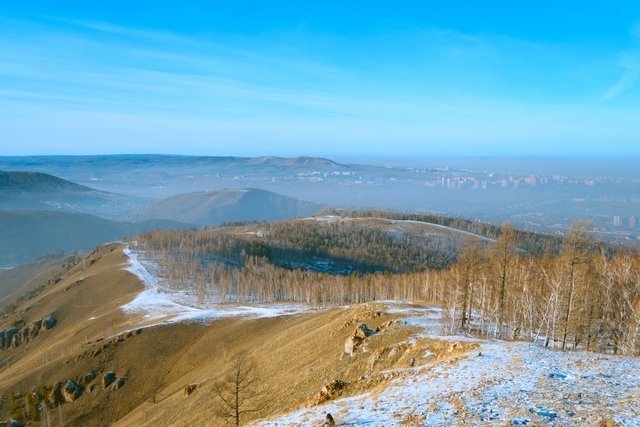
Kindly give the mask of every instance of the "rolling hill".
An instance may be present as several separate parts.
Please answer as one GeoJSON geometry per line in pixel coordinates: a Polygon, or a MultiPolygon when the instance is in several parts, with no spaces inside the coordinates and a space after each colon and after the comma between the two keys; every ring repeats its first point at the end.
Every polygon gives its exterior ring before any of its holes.
{"type": "Polygon", "coordinates": [[[138,233],[154,229],[182,229],[191,227],[186,224],[163,220],[153,220],[137,222],[118,222],[86,214],[49,211],[0,211],[0,266],[20,264],[54,252],[76,252],[90,249],[96,245],[110,241],[119,240],[126,236],[133,236],[138,233]]]}
{"type": "Polygon", "coordinates": [[[20,172],[0,171],[0,192],[4,194],[33,193],[42,193],[54,191],[77,192],[87,193],[96,191],[94,189],[65,180],[48,174],[37,172],[20,172]]]}
{"type": "Polygon", "coordinates": [[[0,171],[0,210],[54,210],[59,211],[88,213],[111,218],[127,216],[127,212],[140,209],[143,202],[132,197],[101,191],[60,178],[46,173],[18,171],[0,171]]]}
{"type": "Polygon", "coordinates": [[[234,189],[210,192],[198,192],[178,195],[167,198],[145,209],[141,214],[141,218],[157,218],[201,225],[215,225],[228,222],[276,220],[313,215],[320,209],[319,205],[305,202],[264,190],[254,189],[234,189]]]}

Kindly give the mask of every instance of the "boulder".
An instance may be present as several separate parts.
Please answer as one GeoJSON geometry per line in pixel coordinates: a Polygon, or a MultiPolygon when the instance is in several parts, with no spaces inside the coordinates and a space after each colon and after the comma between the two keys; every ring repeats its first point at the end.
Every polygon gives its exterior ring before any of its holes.
{"type": "Polygon", "coordinates": [[[195,389],[199,386],[196,384],[190,384],[186,386],[185,387],[183,391],[183,397],[187,397],[191,395],[195,389]]]}
{"type": "Polygon", "coordinates": [[[351,337],[348,337],[344,344],[343,354],[348,354],[346,355],[352,356],[356,348],[360,343],[363,339],[353,336],[349,336],[351,337]]]}
{"type": "Polygon", "coordinates": [[[376,331],[369,329],[366,324],[362,323],[354,330],[352,335],[345,341],[343,349],[343,354],[346,354],[352,357],[356,349],[364,340],[366,338],[376,333],[376,331]]]}
{"type": "Polygon", "coordinates": [[[111,390],[114,391],[118,390],[125,384],[127,377],[123,376],[122,377],[118,377],[117,380],[115,380],[111,386],[111,390]]]}
{"type": "Polygon", "coordinates": [[[48,315],[43,321],[43,326],[45,330],[49,330],[53,328],[57,323],[57,319],[52,315],[48,315]]]}
{"type": "Polygon", "coordinates": [[[31,338],[35,338],[39,335],[42,328],[43,320],[41,319],[39,319],[34,322],[34,323],[31,330],[31,338]]]}
{"type": "Polygon", "coordinates": [[[321,393],[325,395],[330,397],[334,397],[340,393],[349,383],[349,382],[338,379],[336,379],[322,387],[321,393]]]}
{"type": "Polygon", "coordinates": [[[102,379],[102,387],[106,389],[108,387],[114,382],[117,378],[116,374],[112,371],[108,371],[103,374],[102,379]]]}
{"type": "Polygon", "coordinates": [[[376,333],[376,331],[369,329],[366,324],[362,323],[355,329],[353,335],[356,337],[364,339],[376,333]]]}
{"type": "Polygon", "coordinates": [[[16,333],[16,334],[12,336],[12,338],[10,342],[10,347],[14,349],[21,345],[21,335],[18,333],[16,333]]]}
{"type": "Polygon", "coordinates": [[[336,379],[323,386],[320,392],[315,395],[312,402],[316,405],[335,398],[341,396],[342,392],[349,384],[349,382],[338,379],[336,379]]]}
{"type": "Polygon", "coordinates": [[[73,402],[79,398],[82,394],[82,387],[73,380],[68,380],[62,389],[62,396],[66,402],[73,402]]]}
{"type": "Polygon", "coordinates": [[[92,381],[96,378],[96,374],[92,371],[90,371],[85,375],[84,379],[85,383],[88,383],[92,381]]]}
{"type": "Polygon", "coordinates": [[[327,413],[325,419],[325,423],[324,421],[323,427],[333,427],[336,425],[333,416],[332,417],[331,413],[327,413]]]}

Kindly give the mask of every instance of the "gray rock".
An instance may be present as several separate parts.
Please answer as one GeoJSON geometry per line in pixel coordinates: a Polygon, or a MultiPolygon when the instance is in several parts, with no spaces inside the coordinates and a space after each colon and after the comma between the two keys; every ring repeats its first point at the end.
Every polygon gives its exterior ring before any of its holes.
{"type": "Polygon", "coordinates": [[[49,315],[44,319],[43,324],[45,330],[49,330],[53,328],[57,324],[57,320],[53,315],[49,315]]]}
{"type": "Polygon", "coordinates": [[[114,382],[117,378],[116,374],[112,371],[108,371],[103,374],[102,379],[102,387],[106,389],[108,387],[114,382]]]}

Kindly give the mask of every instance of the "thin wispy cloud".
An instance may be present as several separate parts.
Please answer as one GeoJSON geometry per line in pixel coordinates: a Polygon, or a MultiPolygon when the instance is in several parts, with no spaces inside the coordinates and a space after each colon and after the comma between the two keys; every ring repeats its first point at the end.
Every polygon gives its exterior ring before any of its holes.
{"type": "MultiPolygon", "coordinates": [[[[45,16],[41,19],[3,18],[0,28],[0,124],[7,139],[27,147],[27,142],[45,139],[70,146],[85,141],[120,140],[122,149],[134,143],[152,147],[160,141],[181,140],[201,148],[214,141],[233,141],[236,149],[288,141],[288,146],[303,141],[313,144],[360,144],[382,150],[408,143],[434,147],[464,147],[471,151],[479,144],[501,152],[507,147],[517,152],[517,141],[550,147],[560,139],[576,145],[582,137],[604,134],[597,120],[615,124],[622,144],[634,134],[632,107],[617,112],[609,110],[613,100],[631,93],[639,76],[638,58],[629,46],[618,62],[600,60],[615,53],[573,43],[467,28],[404,24],[369,32],[322,30],[309,25],[241,32],[181,30],[180,26],[154,26],[151,16],[144,26],[91,18],[45,16]],[[619,78],[600,93],[615,66],[623,67],[619,78]],[[619,129],[632,126],[623,136],[619,129]]],[[[637,25],[630,31],[637,37],[637,25]]]]}
{"type": "Polygon", "coordinates": [[[627,49],[624,53],[619,56],[619,65],[623,70],[622,74],[617,81],[606,90],[600,99],[600,102],[603,102],[615,99],[634,86],[640,76],[640,22],[636,22],[630,31],[631,39],[630,43],[631,47],[627,49]]]}

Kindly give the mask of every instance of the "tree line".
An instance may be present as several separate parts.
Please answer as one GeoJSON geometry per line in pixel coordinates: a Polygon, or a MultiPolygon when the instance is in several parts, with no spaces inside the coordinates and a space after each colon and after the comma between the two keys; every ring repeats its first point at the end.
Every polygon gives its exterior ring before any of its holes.
{"type": "MultiPolygon", "coordinates": [[[[484,245],[477,239],[463,240],[453,262],[442,268],[426,268],[427,256],[414,254],[403,245],[393,246],[385,236],[360,230],[346,233],[350,223],[303,225],[296,221],[259,225],[260,232],[232,229],[151,232],[140,237],[139,245],[145,256],[156,261],[160,273],[173,288],[196,293],[202,302],[296,302],[320,307],[390,299],[421,301],[443,305],[448,329],[507,339],[531,340],[546,346],[565,350],[572,349],[640,355],[640,258],[635,248],[613,250],[592,238],[587,224],[577,222],[556,247],[536,253],[521,250],[519,232],[508,223],[501,226],[494,242],[484,245]],[[374,274],[335,275],[294,268],[284,268],[274,263],[273,247],[305,250],[317,250],[371,260],[396,266],[374,274]],[[385,249],[392,254],[380,255],[385,249]],[[326,232],[316,227],[326,227],[326,232]]],[[[419,246],[416,252],[429,250],[419,246]]]]}
{"type": "MultiPolygon", "coordinates": [[[[440,225],[469,232],[484,237],[495,240],[501,235],[501,227],[493,224],[461,218],[443,215],[433,214],[395,212],[371,210],[353,211],[329,209],[326,213],[344,217],[382,218],[394,220],[403,220],[423,222],[440,225]]],[[[532,254],[539,255],[546,253],[558,253],[562,245],[562,237],[553,235],[523,230],[514,229],[514,236],[518,247],[532,254]]]]}

